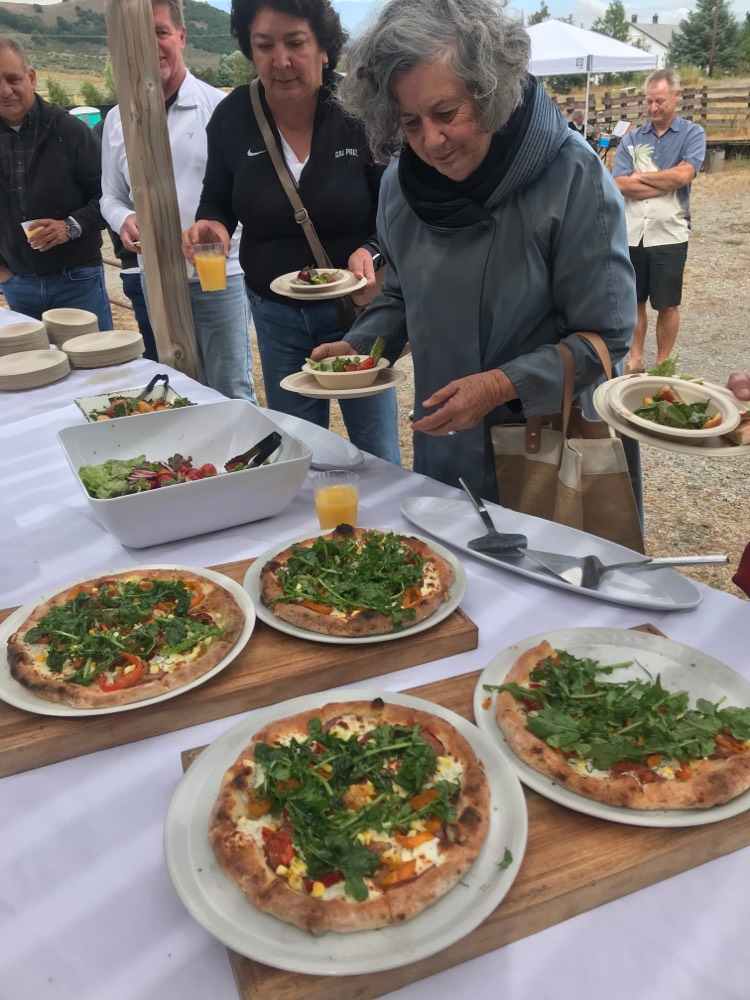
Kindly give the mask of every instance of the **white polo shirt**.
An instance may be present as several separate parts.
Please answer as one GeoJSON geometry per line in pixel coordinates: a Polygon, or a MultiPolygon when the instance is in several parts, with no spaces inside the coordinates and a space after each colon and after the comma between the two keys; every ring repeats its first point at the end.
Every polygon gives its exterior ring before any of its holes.
{"type": "MultiPolygon", "coordinates": [[[[188,71],[181,85],[176,99],[167,112],[167,126],[172,157],[181,226],[183,231],[193,224],[200,199],[207,158],[206,126],[215,108],[226,96],[222,91],[199,80],[188,71]]],[[[100,202],[102,215],[113,230],[118,233],[127,217],[134,212],[129,173],[119,106],[115,106],[106,116],[102,137],[102,196],[100,202]]],[[[239,262],[239,243],[242,229],[239,224],[232,238],[227,265],[227,274],[243,273],[239,262]]]]}

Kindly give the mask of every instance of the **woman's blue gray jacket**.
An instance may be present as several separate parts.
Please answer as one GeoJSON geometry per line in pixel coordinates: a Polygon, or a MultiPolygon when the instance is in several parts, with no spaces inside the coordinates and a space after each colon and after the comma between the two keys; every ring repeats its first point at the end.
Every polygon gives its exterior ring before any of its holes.
{"type": "MultiPolygon", "coordinates": [[[[531,121],[515,156],[485,207],[490,217],[465,228],[442,229],[422,222],[406,201],[399,181],[397,161],[390,164],[381,183],[377,229],[387,268],[383,291],[345,336],[359,351],[367,351],[378,335],[387,338],[386,356],[394,361],[409,341],[414,359],[416,416],[422,415],[421,401],[453,379],[500,367],[516,387],[526,417],[560,412],[563,372],[556,344],[563,340],[571,346],[576,360],[576,394],[601,378],[601,367],[591,347],[573,335],[576,331],[595,331],[603,337],[615,362],[627,352],[636,317],[634,276],[629,257],[622,196],[596,154],[566,123],[541,87],[537,87],[531,121]]],[[[463,475],[489,498],[497,496],[488,426],[515,418],[502,406],[475,428],[447,438],[415,433],[414,469],[454,486],[463,475]]]]}

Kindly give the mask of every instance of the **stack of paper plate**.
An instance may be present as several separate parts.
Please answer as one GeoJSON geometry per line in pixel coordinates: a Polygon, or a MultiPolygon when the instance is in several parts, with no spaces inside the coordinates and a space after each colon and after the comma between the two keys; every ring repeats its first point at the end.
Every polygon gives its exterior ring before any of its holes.
{"type": "Polygon", "coordinates": [[[97,317],[93,312],[76,308],[57,308],[44,311],[42,317],[51,344],[60,347],[69,339],[97,331],[99,327],[97,317]]]}
{"type": "Polygon", "coordinates": [[[71,369],[66,353],[48,347],[47,349],[29,350],[0,357],[0,391],[25,390],[49,384],[66,376],[71,369]]]}
{"type": "Polygon", "coordinates": [[[67,341],[63,348],[75,368],[96,368],[124,363],[141,357],[144,351],[144,343],[141,335],[137,331],[115,330],[86,334],[67,341]]]}
{"type": "Polygon", "coordinates": [[[15,322],[5,326],[0,326],[0,356],[31,350],[48,348],[49,344],[44,324],[36,320],[15,322]]]}

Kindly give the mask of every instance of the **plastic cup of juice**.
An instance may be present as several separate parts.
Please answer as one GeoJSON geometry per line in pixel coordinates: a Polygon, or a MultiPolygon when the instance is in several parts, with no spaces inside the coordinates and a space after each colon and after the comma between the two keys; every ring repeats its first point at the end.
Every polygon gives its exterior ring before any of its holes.
{"type": "Polygon", "coordinates": [[[193,261],[197,271],[202,291],[207,292],[225,290],[227,286],[226,281],[226,259],[223,244],[218,243],[210,244],[196,244],[193,248],[193,261]]]}
{"type": "Polygon", "coordinates": [[[356,473],[334,472],[321,472],[316,475],[314,484],[316,512],[321,530],[332,530],[341,524],[356,526],[357,521],[359,492],[358,485],[359,477],[356,473]]]}
{"type": "Polygon", "coordinates": [[[31,220],[27,221],[22,221],[21,224],[26,236],[27,240],[30,244],[30,242],[37,230],[36,228],[38,220],[31,220]]]}

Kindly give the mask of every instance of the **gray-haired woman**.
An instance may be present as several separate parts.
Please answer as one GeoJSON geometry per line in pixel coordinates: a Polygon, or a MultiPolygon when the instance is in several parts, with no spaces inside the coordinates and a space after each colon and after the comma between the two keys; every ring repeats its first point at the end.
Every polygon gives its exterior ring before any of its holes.
{"type": "Polygon", "coordinates": [[[573,133],[535,79],[527,74],[529,38],[521,25],[505,17],[495,0],[392,0],[351,50],[341,96],[348,109],[363,119],[375,157],[401,152],[387,170],[381,184],[377,229],[388,266],[383,292],[342,341],[317,348],[315,358],[367,349],[378,334],[387,337],[387,355],[394,361],[408,340],[413,352],[415,379],[415,469],[453,485],[461,475],[480,485],[484,496],[496,496],[489,428],[494,424],[560,411],[563,375],[556,343],[566,340],[575,355],[577,393],[601,377],[601,367],[592,349],[573,334],[577,331],[599,332],[616,361],[625,354],[636,317],[634,282],[628,254],[622,199],[594,153],[573,133]]]}

